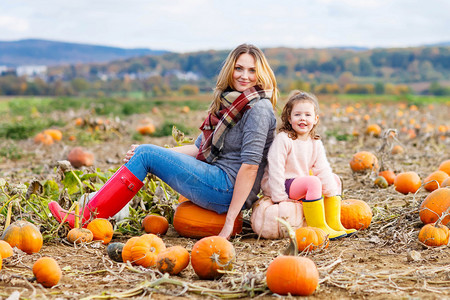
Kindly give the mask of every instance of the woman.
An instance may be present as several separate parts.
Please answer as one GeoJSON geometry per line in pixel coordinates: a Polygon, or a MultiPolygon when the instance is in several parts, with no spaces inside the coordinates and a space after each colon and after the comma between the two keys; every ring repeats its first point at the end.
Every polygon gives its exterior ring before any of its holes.
{"type": "MultiPolygon", "coordinates": [[[[228,56],[219,74],[214,94],[214,98],[209,108],[208,115],[200,128],[202,132],[193,145],[188,145],[169,149],[151,145],[133,145],[124,158],[125,163],[96,194],[83,212],[83,217],[86,221],[95,210],[96,217],[106,218],[112,216],[128,203],[142,186],[147,173],[152,173],[199,206],[220,213],[227,213],[226,221],[219,235],[226,238],[230,238],[235,220],[242,208],[250,208],[260,190],[260,183],[267,160],[267,153],[273,138],[276,122],[273,110],[277,100],[277,87],[275,77],[262,51],[253,45],[243,44],[233,50],[228,56]]],[[[49,207],[56,219],[61,222],[67,213],[55,202],[51,202],[49,207]]],[[[73,226],[73,215],[67,215],[68,222],[73,226]]]]}

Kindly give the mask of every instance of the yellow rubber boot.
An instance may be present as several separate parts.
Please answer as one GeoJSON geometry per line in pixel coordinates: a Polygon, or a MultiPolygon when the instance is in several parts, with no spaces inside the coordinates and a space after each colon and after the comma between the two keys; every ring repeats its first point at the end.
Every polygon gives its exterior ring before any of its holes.
{"type": "Polygon", "coordinates": [[[323,197],[316,200],[303,200],[303,210],[306,221],[308,226],[315,227],[319,228],[325,231],[328,236],[330,240],[341,238],[346,236],[346,231],[337,231],[328,226],[325,218],[324,201],[323,197]]]}
{"type": "Polygon", "coordinates": [[[335,230],[341,231],[345,231],[348,237],[357,231],[356,229],[346,229],[342,224],[340,220],[341,214],[341,196],[333,196],[331,197],[325,197],[324,200],[325,213],[326,221],[329,226],[335,230]]]}

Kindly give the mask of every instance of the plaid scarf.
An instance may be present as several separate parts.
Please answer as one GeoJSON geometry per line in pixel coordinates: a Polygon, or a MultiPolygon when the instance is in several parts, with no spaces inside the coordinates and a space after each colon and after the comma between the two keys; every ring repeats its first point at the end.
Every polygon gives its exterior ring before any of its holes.
{"type": "Polygon", "coordinates": [[[215,113],[210,113],[200,127],[203,134],[201,144],[196,159],[210,163],[215,161],[223,147],[226,134],[231,128],[237,124],[247,110],[251,108],[256,102],[263,98],[271,98],[272,94],[272,90],[264,90],[258,86],[254,86],[242,92],[232,90],[228,90],[222,93],[221,98],[221,106],[219,111],[215,113]]]}

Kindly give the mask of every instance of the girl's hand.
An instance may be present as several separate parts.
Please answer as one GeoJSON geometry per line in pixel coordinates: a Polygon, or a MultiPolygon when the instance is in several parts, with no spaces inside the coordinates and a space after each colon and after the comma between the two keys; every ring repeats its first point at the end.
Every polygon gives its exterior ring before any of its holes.
{"type": "Polygon", "coordinates": [[[131,158],[134,154],[134,150],[140,145],[134,144],[132,146],[131,144],[130,150],[128,150],[126,154],[124,160],[123,158],[124,163],[127,163],[131,158]]]}

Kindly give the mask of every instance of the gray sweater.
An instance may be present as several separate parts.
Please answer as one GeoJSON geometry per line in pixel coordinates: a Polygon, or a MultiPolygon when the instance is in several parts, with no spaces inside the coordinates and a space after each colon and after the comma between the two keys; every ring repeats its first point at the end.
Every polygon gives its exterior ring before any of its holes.
{"type": "MultiPolygon", "coordinates": [[[[261,181],[267,161],[267,156],[269,148],[274,138],[274,133],[276,126],[276,120],[271,102],[267,99],[261,99],[250,109],[245,112],[242,118],[227,134],[224,141],[224,147],[217,160],[212,163],[226,172],[234,185],[238,171],[243,163],[259,166],[256,179],[251,192],[245,203],[245,208],[250,208],[253,202],[257,200],[257,195],[260,193],[261,181]]],[[[194,143],[199,148],[201,142],[202,134],[200,134],[194,143]]]]}

